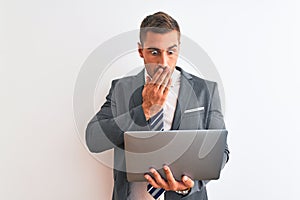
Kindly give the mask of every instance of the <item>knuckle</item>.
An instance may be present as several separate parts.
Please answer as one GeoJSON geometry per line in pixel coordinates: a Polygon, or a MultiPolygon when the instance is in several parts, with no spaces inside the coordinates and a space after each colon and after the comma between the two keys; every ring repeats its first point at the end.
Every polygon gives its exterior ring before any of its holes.
{"type": "Polygon", "coordinates": [[[172,190],[176,189],[176,185],[172,182],[169,182],[169,186],[171,190],[172,190]]]}
{"type": "Polygon", "coordinates": [[[151,186],[155,188],[159,188],[159,187],[155,182],[153,182],[149,184],[153,185],[151,186]]]}
{"type": "Polygon", "coordinates": [[[179,188],[174,185],[170,185],[170,190],[177,191],[175,190],[179,190],[177,189],[179,188]]]}

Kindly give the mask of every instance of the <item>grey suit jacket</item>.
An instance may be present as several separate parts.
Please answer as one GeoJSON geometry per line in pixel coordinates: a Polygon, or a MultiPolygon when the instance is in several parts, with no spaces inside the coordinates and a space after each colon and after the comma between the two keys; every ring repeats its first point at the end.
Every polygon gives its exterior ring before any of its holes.
{"type": "MultiPolygon", "coordinates": [[[[142,107],[142,92],[144,84],[144,70],[135,76],[131,76],[112,81],[112,85],[109,93],[106,98],[106,102],[103,105],[100,110],[92,119],[88,124],[86,131],[86,140],[88,148],[92,152],[101,152],[109,149],[114,148],[114,181],[113,200],[126,200],[129,189],[129,184],[126,177],[126,169],[124,155],[124,144],[123,133],[126,131],[149,131],[150,127],[145,118],[142,107]]],[[[216,83],[199,78],[184,71],[181,68],[177,67],[175,68],[181,72],[181,80],[178,99],[171,130],[218,129],[224,129],[225,126],[221,109],[220,100],[216,83]],[[195,112],[184,112],[184,111],[201,107],[205,109],[195,109],[195,112]]],[[[207,196],[204,182],[195,180],[195,185],[187,196],[183,196],[171,191],[165,192],[165,199],[168,200],[184,199],[189,200],[206,200],[207,196]]],[[[224,164],[228,160],[229,152],[226,147],[224,154],[224,164]]]]}

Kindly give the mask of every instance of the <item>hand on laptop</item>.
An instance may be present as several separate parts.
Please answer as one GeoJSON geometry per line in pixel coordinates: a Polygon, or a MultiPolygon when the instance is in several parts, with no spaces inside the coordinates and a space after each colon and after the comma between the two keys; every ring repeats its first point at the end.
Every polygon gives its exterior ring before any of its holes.
{"type": "Polygon", "coordinates": [[[176,181],[169,167],[165,165],[163,168],[164,171],[166,175],[166,180],[163,178],[161,176],[154,168],[151,168],[150,171],[153,177],[153,178],[149,175],[147,174],[144,176],[148,182],[149,183],[155,188],[163,188],[167,191],[171,191],[169,190],[176,191],[181,191],[189,189],[193,187],[194,185],[194,181],[188,177],[187,176],[183,176],[181,180],[182,181],[176,181]]]}

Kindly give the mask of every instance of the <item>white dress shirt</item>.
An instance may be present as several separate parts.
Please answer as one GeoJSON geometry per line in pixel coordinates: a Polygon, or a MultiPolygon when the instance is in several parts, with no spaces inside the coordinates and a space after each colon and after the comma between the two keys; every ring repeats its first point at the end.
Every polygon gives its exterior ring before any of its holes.
{"type": "MultiPolygon", "coordinates": [[[[181,74],[178,70],[174,69],[174,71],[171,77],[171,86],[167,97],[166,102],[163,107],[164,112],[163,113],[164,130],[170,130],[171,128],[175,112],[178,96],[179,93],[180,83],[181,74]]],[[[141,200],[139,199],[148,200],[153,200],[153,197],[148,193],[146,189],[147,189],[148,182],[131,182],[129,185],[129,194],[127,199],[130,200],[141,200]]],[[[145,83],[146,81],[146,77],[152,78],[148,75],[146,68],[145,70],[145,83]]],[[[164,200],[164,196],[163,195],[158,199],[160,200],[164,200]]]]}
{"type": "Polygon", "coordinates": [[[178,96],[179,92],[180,84],[180,79],[181,75],[179,71],[175,69],[173,73],[171,78],[172,80],[170,90],[167,97],[166,102],[163,108],[164,112],[163,111],[164,117],[164,130],[170,130],[171,128],[174,116],[177,103],[178,96]]]}

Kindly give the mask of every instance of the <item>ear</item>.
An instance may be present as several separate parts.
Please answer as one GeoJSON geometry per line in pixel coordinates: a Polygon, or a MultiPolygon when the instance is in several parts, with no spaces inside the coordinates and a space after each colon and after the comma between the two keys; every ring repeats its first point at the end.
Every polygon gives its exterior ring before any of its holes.
{"type": "Polygon", "coordinates": [[[138,42],[138,51],[141,58],[144,58],[143,53],[143,48],[140,42],[138,42]]]}

